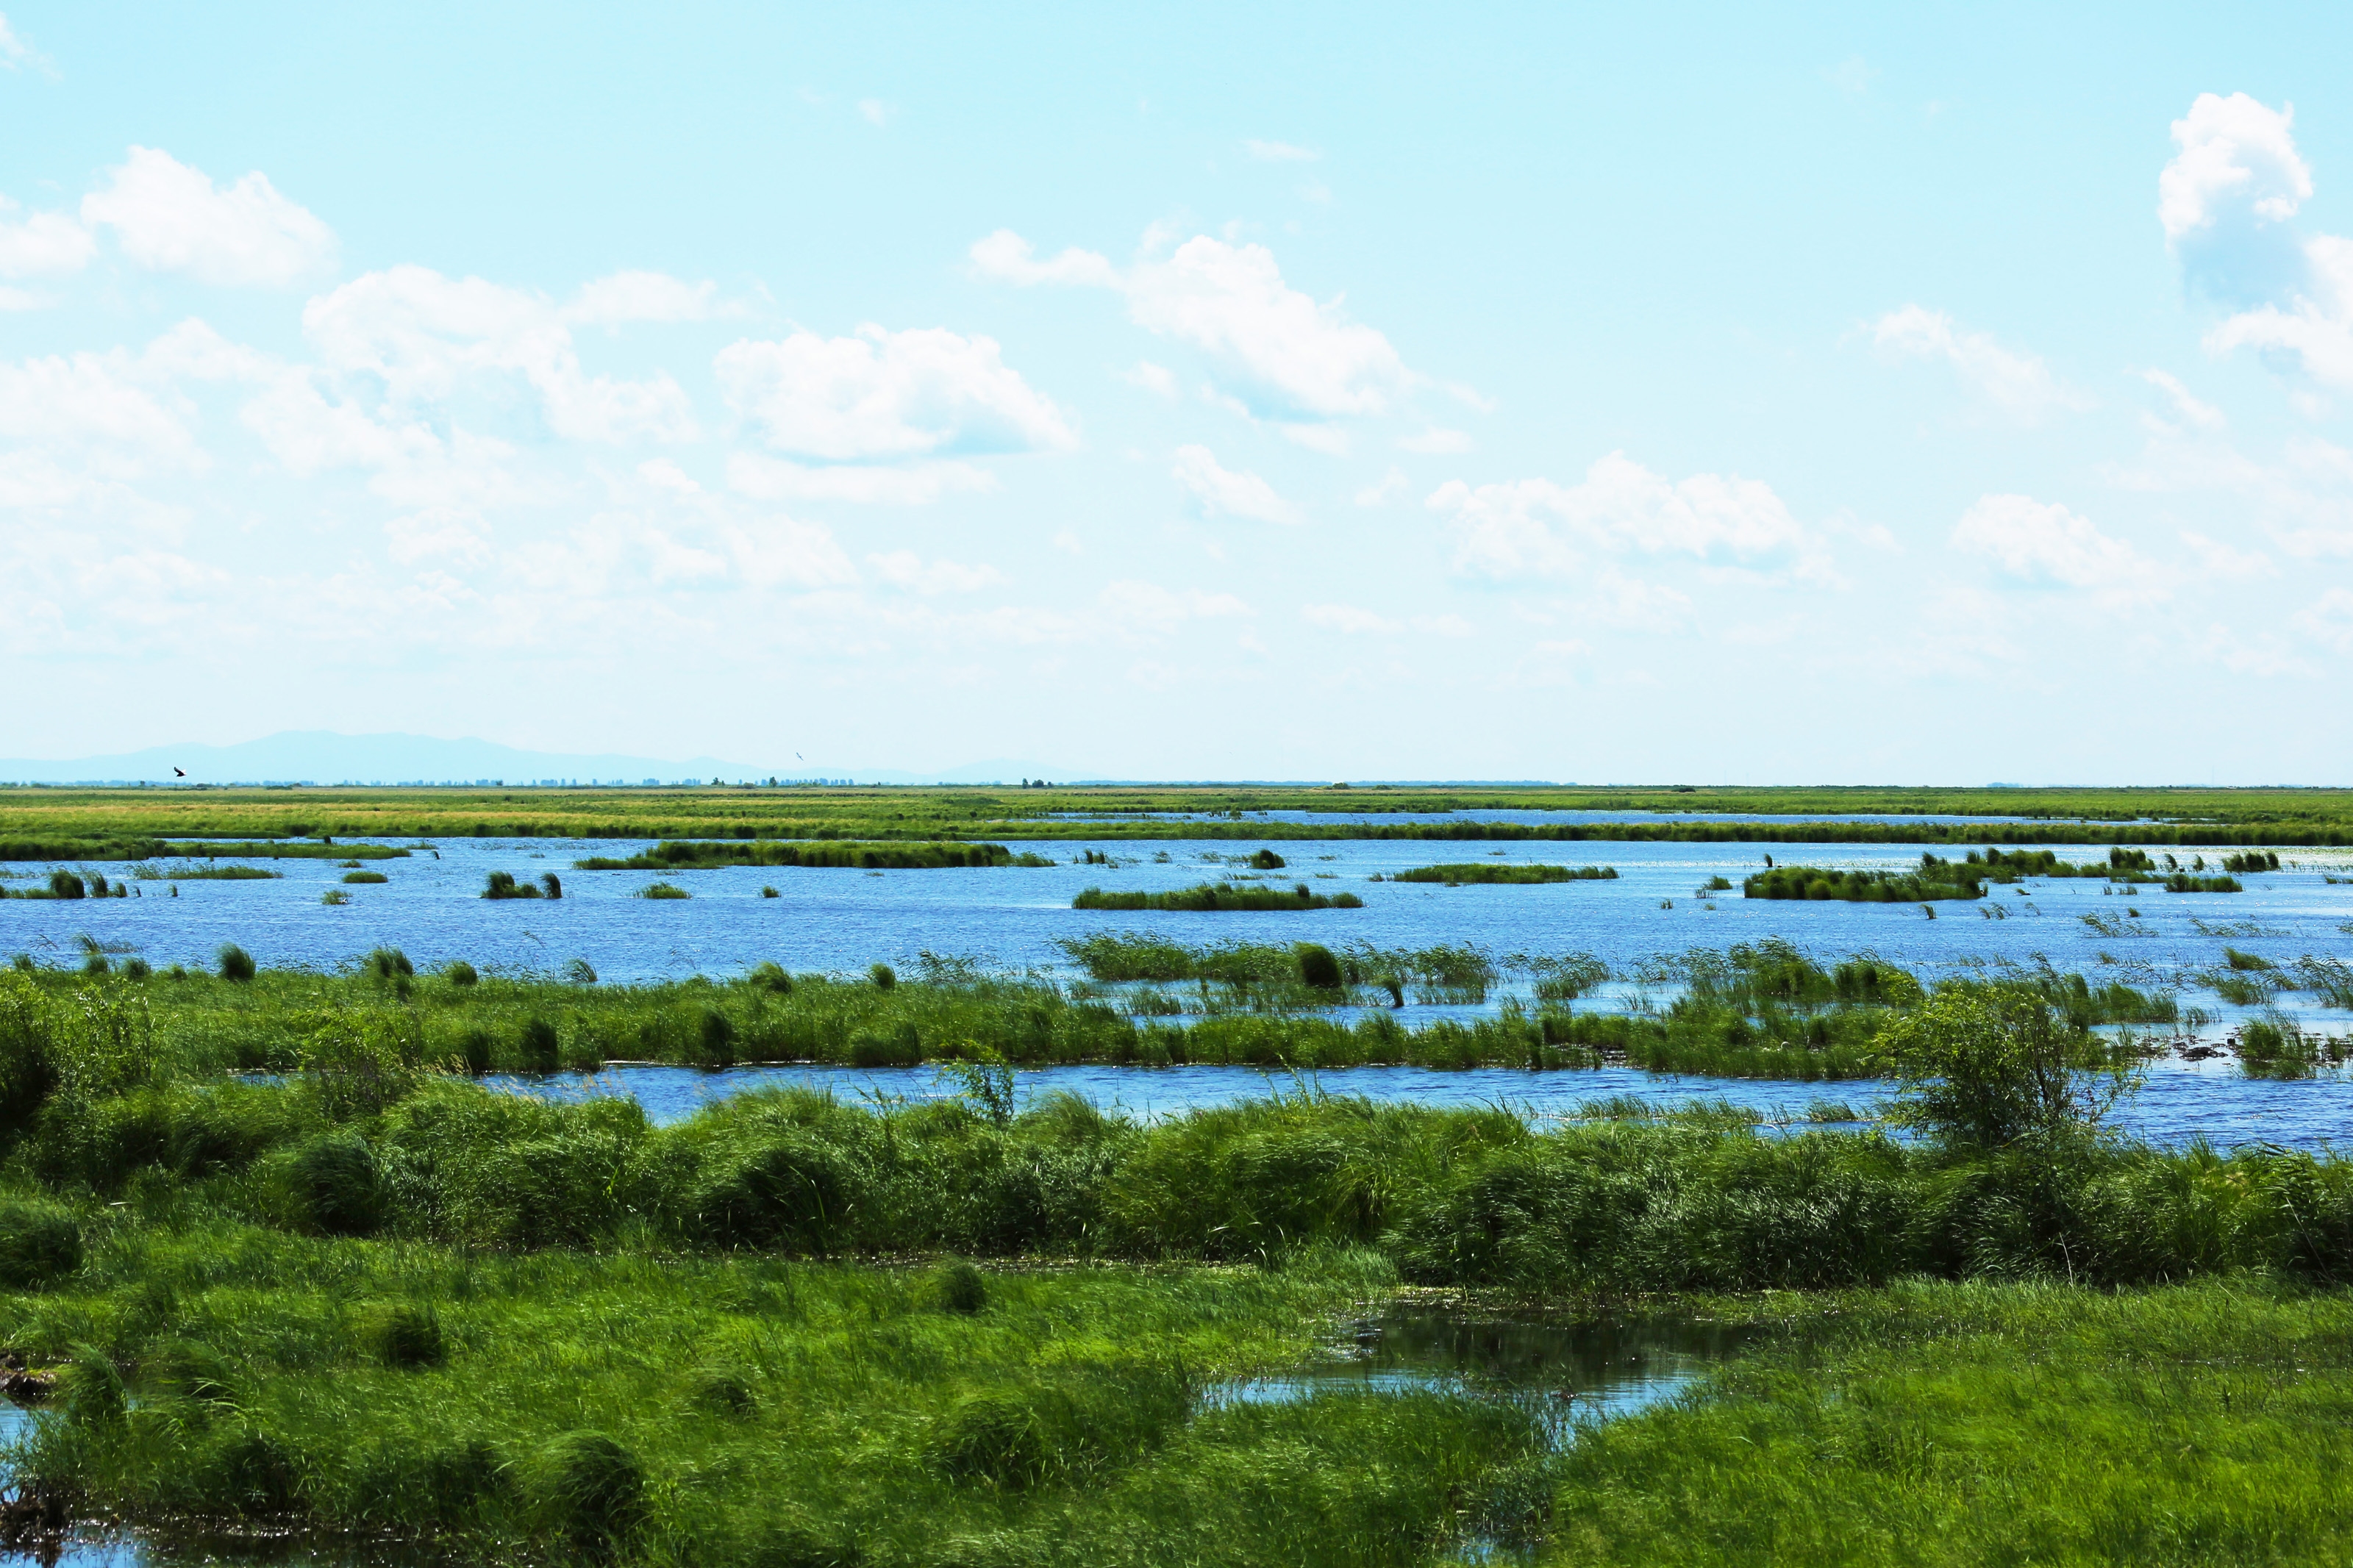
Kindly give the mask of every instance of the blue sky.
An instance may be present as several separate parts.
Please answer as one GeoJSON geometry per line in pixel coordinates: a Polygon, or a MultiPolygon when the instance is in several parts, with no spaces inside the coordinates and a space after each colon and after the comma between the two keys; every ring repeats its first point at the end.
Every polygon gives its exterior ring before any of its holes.
{"type": "Polygon", "coordinates": [[[2341,11],[1973,8],[1934,11],[1189,6],[1141,16],[1098,8],[16,5],[0,56],[0,633],[15,755],[75,755],[312,728],[474,735],[527,747],[919,771],[996,756],[1121,777],[1492,777],[1717,782],[2345,782],[2353,742],[2337,719],[2353,633],[2353,38],[2341,11]]]}

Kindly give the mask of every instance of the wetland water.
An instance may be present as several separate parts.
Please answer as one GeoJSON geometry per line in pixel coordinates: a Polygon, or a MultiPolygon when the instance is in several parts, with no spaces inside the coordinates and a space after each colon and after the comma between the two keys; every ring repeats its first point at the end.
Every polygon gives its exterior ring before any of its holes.
{"type": "MultiPolygon", "coordinates": [[[[1270,840],[1290,864],[1266,879],[1359,894],[1364,909],[1251,914],[1073,910],[1070,900],[1085,887],[1167,890],[1240,870],[1254,842],[1059,840],[1021,846],[1062,863],[1050,867],[870,872],[846,868],[749,868],[662,872],[572,870],[577,858],[634,854],[641,842],[467,839],[369,864],[389,880],[349,889],[350,904],[321,904],[343,873],[332,860],[279,859],[277,880],[134,882],[135,899],[0,901],[0,955],[26,952],[47,964],[79,964],[80,935],[154,963],[207,964],[222,942],[238,942],[266,965],[334,968],[381,944],[402,947],[424,971],[461,957],[490,972],[554,974],[579,957],[609,984],[733,974],[771,959],[793,970],[857,973],[879,958],[912,973],[924,952],[973,959],[992,969],[1077,974],[1058,941],[1108,931],[1145,931],[1187,942],[1319,941],[1334,947],[1472,944],[1496,957],[1592,952],[1623,977],[1662,956],[1780,938],[1826,960],[1874,952],[1932,980],[1995,963],[2047,962],[2104,984],[2170,990],[2213,1016],[2206,1034],[2219,1037],[2248,1014],[2199,986],[2231,947],[2280,963],[2353,952],[2353,851],[2289,850],[2287,870],[2244,875],[2245,892],[2179,894],[2087,879],[2029,880],[1923,914],[1918,905],[1743,900],[1736,885],[1770,854],[1779,862],[1890,869],[1917,863],[1918,846],[1270,840]],[[1545,885],[1452,887],[1367,880],[1418,866],[1464,860],[1615,866],[1617,879],[1545,885]],[[490,870],[564,878],[562,900],[486,901],[477,897],[490,870]],[[650,900],[631,896],[658,879],[688,889],[691,899],[650,900]],[[1736,883],[1730,894],[1696,892],[1714,875],[1736,883]],[[1076,863],[1088,849],[1109,855],[1112,866],[1076,863]]],[[[2248,1081],[2227,1060],[2158,1063],[2119,1121],[2157,1143],[2327,1145],[2353,1131],[2353,1085],[2334,1078],[2292,1084],[2248,1081]]],[[[1362,1068],[1322,1075],[1329,1090],[1438,1103],[1510,1103],[1556,1115],[1592,1097],[1622,1093],[1666,1102],[1720,1098],[1762,1110],[1799,1113],[1816,1097],[1866,1106],[1879,1086],[1675,1078],[1626,1069],[1547,1074],[1362,1068]]],[[[816,1068],[746,1069],[709,1076],[683,1069],[618,1068],[589,1084],[554,1082],[554,1092],[632,1092],[666,1120],[713,1095],[778,1080],[831,1083],[844,1093],[935,1094],[934,1075],[816,1068]]],[[[1059,1068],[1023,1073],[1026,1089],[1061,1088],[1148,1116],[1267,1093],[1269,1079],[1254,1070],[1195,1067],[1171,1069],[1059,1068]]],[[[2293,991],[2276,1003],[2310,1029],[2340,1035],[2353,1020],[2293,991]]],[[[1525,988],[1505,983],[1480,1007],[1409,1006],[1407,1024],[1498,1008],[1525,988]]],[[[1646,989],[1623,979],[1577,1003],[1580,1009],[1621,1007],[1646,989]]],[[[2101,859],[2099,846],[2059,847],[2065,860],[2101,859]]]]}

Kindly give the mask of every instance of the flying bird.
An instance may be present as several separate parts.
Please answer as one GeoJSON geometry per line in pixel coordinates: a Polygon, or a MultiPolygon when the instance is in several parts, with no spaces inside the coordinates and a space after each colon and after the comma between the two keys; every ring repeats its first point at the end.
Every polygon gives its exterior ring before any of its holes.
{"type": "Polygon", "coordinates": [[[175,777],[185,777],[185,770],[174,766],[174,771],[175,777]]]}

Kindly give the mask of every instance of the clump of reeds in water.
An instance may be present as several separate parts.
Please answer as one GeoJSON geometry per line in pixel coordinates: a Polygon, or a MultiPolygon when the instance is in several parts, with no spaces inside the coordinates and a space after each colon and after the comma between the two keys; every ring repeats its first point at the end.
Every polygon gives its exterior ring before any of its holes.
{"type": "Polygon", "coordinates": [[[592,857],[574,862],[582,870],[717,868],[734,866],[913,869],[1053,865],[1053,861],[1029,853],[1016,858],[1003,844],[942,841],[892,843],[759,839],[755,840],[670,840],[628,858],[592,857]]]}
{"type": "Polygon", "coordinates": [[[638,898],[650,900],[687,900],[692,895],[686,889],[666,881],[657,881],[640,889],[633,895],[638,898]]]}
{"type": "Polygon", "coordinates": [[[494,870],[487,874],[485,889],[480,897],[486,900],[503,900],[559,899],[563,896],[562,882],[554,873],[544,873],[536,883],[518,880],[511,872],[494,870]]]}
{"type": "Polygon", "coordinates": [[[1449,886],[1500,884],[1504,885],[1545,884],[1586,880],[1616,879],[1619,874],[1614,867],[1590,865],[1579,868],[1544,864],[1514,864],[1493,862],[1476,862],[1417,868],[1391,874],[1388,879],[1398,882],[1442,883],[1449,886]]]}
{"type": "Polygon", "coordinates": [[[1233,883],[1212,883],[1168,892],[1107,891],[1099,888],[1088,888],[1072,900],[1073,909],[1109,910],[1174,910],[1198,912],[1284,911],[1362,908],[1363,900],[1353,893],[1316,894],[1304,882],[1289,890],[1233,883]]]}
{"type": "Polygon", "coordinates": [[[1922,903],[1938,900],[1973,900],[1982,897],[1987,876],[1983,867],[1924,854],[1918,869],[1908,871],[1823,868],[1805,866],[1780,866],[1749,876],[1743,884],[1744,897],[1750,899],[1922,903]]]}

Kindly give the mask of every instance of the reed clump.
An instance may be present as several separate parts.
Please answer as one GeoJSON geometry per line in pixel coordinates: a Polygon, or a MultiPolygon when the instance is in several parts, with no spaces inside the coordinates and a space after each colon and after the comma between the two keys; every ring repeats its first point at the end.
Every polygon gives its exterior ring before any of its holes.
{"type": "Polygon", "coordinates": [[[736,866],[915,869],[1053,864],[1031,854],[1017,857],[1002,844],[925,843],[796,842],[771,838],[747,841],[663,841],[651,849],[627,858],[594,857],[575,861],[575,868],[585,870],[719,868],[736,866]]]}
{"type": "Polygon", "coordinates": [[[1203,884],[1188,889],[1163,892],[1111,891],[1091,887],[1073,899],[1073,909],[1105,910],[1169,910],[1197,912],[1268,912],[1362,908],[1363,900],[1353,893],[1318,894],[1303,882],[1289,889],[1231,882],[1203,884]]]}
{"type": "Polygon", "coordinates": [[[1536,885],[1585,880],[1616,879],[1619,874],[1613,866],[1567,867],[1558,865],[1493,862],[1472,862],[1417,868],[1390,874],[1388,880],[1398,882],[1440,883],[1450,886],[1472,885],[1536,885]]]}

